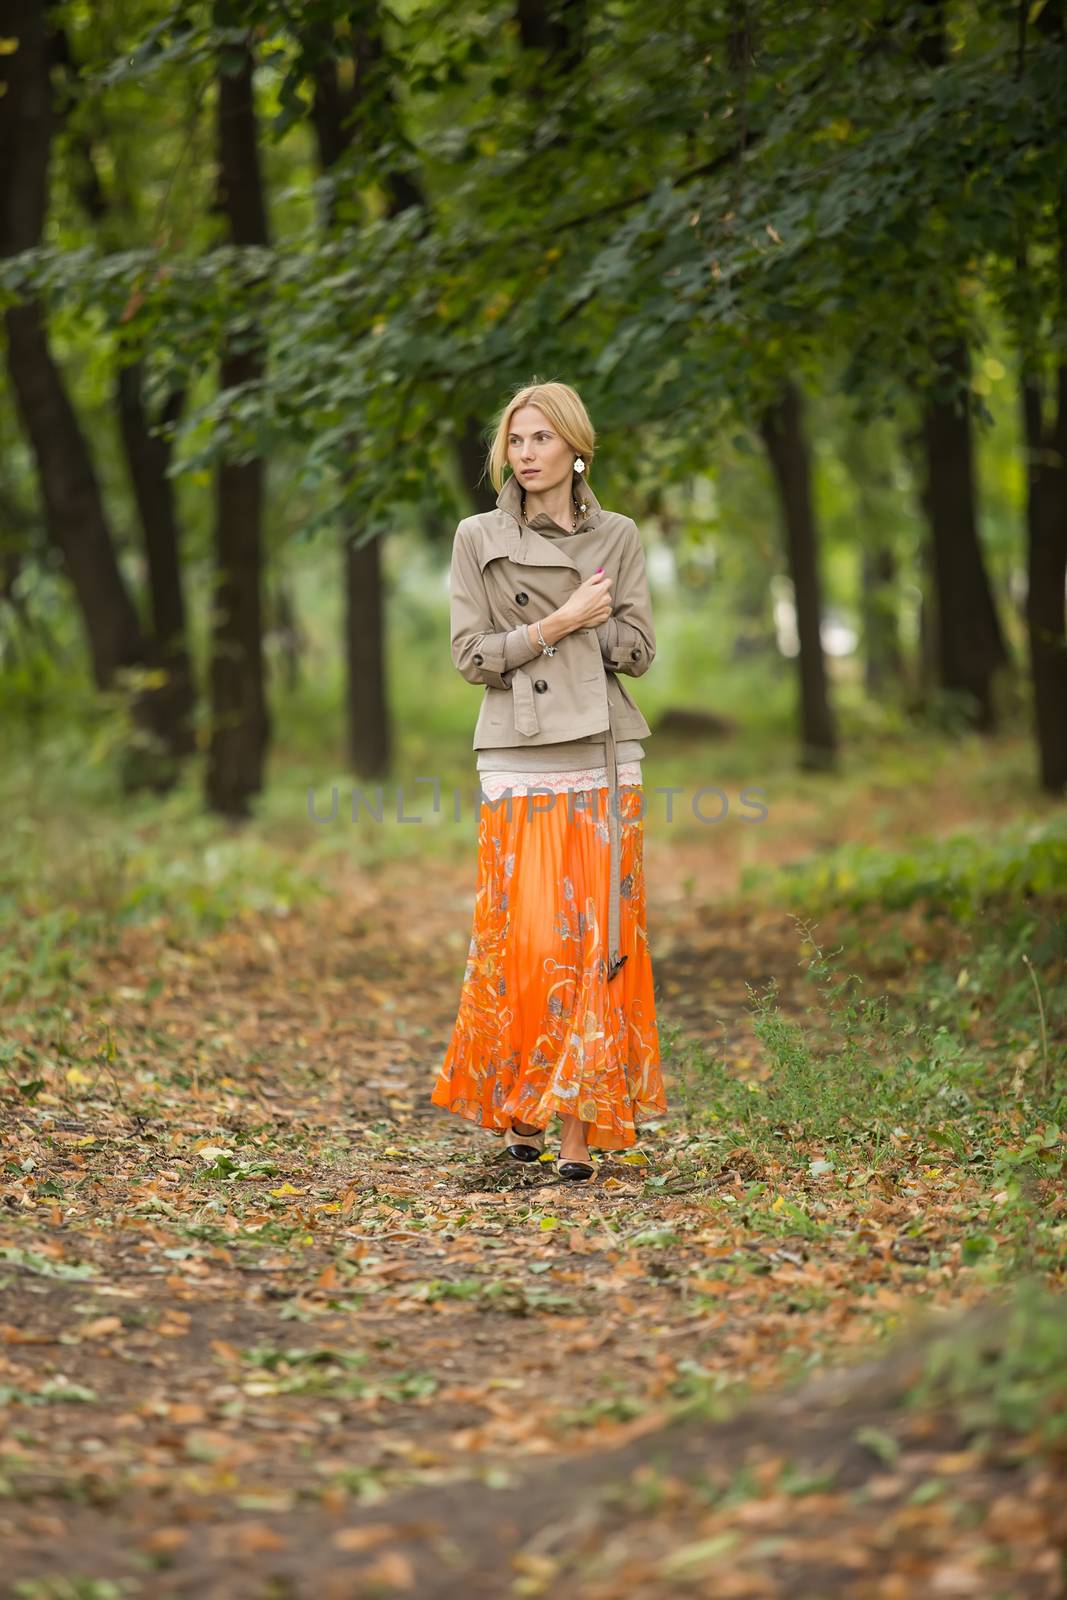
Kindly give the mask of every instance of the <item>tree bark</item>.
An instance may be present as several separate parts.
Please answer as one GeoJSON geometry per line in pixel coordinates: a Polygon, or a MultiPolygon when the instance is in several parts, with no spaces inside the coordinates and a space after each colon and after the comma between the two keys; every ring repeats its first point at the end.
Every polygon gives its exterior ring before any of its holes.
{"type": "MultiPolygon", "coordinates": [[[[365,778],[382,777],[391,767],[393,742],[387,700],[387,623],[382,582],[381,538],[360,544],[353,501],[347,497],[344,510],[343,583],[345,597],[346,735],[349,762],[355,774],[365,778]]],[[[379,14],[374,10],[365,11],[351,41],[353,68],[351,88],[344,90],[339,83],[333,35],[324,28],[305,34],[305,47],[313,65],[314,91],[312,113],[321,171],[329,174],[353,146],[363,140],[370,149],[383,132],[399,145],[402,133],[379,14]],[[376,106],[374,127],[369,125],[368,104],[376,106]]],[[[460,438],[459,448],[464,481],[474,484],[475,499],[482,509],[495,505],[496,493],[480,483],[485,453],[476,424],[468,419],[460,438]]],[[[398,166],[385,177],[389,216],[414,206],[427,207],[417,173],[409,166],[398,166]]],[[[359,440],[353,436],[349,459],[359,460],[359,440]]]]}
{"type": "MultiPolygon", "coordinates": [[[[244,462],[222,461],[215,472],[215,591],[212,611],[211,726],[205,789],[210,809],[235,819],[249,815],[251,797],[261,790],[270,725],[266,699],[263,642],[263,575],[262,534],[265,465],[259,457],[244,462]]],[[[227,45],[217,78],[217,133],[219,205],[226,218],[231,243],[242,246],[270,243],[258,148],[251,51],[247,41],[239,46],[227,45]],[[236,54],[239,60],[232,71],[229,58],[236,54]]],[[[224,390],[259,383],[265,370],[261,341],[247,335],[226,337],[220,364],[220,383],[224,390]]]]}
{"type": "Polygon", "coordinates": [[[344,550],[346,653],[347,681],[349,688],[347,734],[352,769],[361,777],[380,777],[389,770],[392,754],[391,726],[388,717],[385,664],[385,615],[383,601],[382,540],[377,537],[357,546],[355,531],[346,536],[344,550]]]}
{"type": "Polygon", "coordinates": [[[468,486],[477,511],[491,511],[496,505],[497,493],[490,480],[485,476],[487,452],[480,428],[474,418],[466,418],[457,439],[457,451],[463,483],[468,486]]]}
{"type": "MultiPolygon", "coordinates": [[[[992,731],[996,726],[995,675],[1008,659],[979,540],[969,394],[969,351],[961,339],[940,348],[941,383],[948,388],[924,401],[921,429],[925,479],[920,496],[928,520],[931,545],[929,557],[936,592],[931,610],[935,613],[935,652],[940,688],[960,698],[967,718],[981,731],[992,731]]],[[[916,16],[918,57],[928,70],[941,71],[949,59],[945,0],[926,0],[916,16]]]]}
{"type": "Polygon", "coordinates": [[[892,686],[902,684],[903,665],[899,642],[896,600],[897,566],[893,549],[886,542],[863,546],[861,580],[862,625],[865,692],[873,698],[883,698],[892,686]]]}
{"type": "MultiPolygon", "coordinates": [[[[914,706],[920,714],[927,714],[939,687],[938,647],[937,590],[933,553],[933,542],[928,534],[921,539],[918,553],[919,583],[919,632],[917,644],[918,659],[916,665],[917,693],[914,706]]],[[[920,481],[919,498],[929,527],[929,511],[926,506],[925,488],[920,481]]]]}
{"type": "MultiPolygon", "coordinates": [[[[1050,793],[1061,796],[1067,789],[1067,528],[1067,361],[1059,361],[1046,397],[1036,353],[1031,349],[1023,364],[1022,385],[1023,430],[1027,456],[1028,577],[1026,615],[1033,690],[1034,716],[1041,785],[1050,793]]],[[[1054,312],[1054,331],[1062,336],[1067,319],[1067,184],[1060,191],[1058,206],[1058,294],[1054,312]]],[[[1067,61],[1067,3],[1054,0],[1036,18],[1037,29],[1059,46],[1061,60],[1067,61]]],[[[1024,349],[1034,345],[1028,329],[1023,336],[1024,349]]],[[[1019,269],[1027,271],[1027,252],[1023,251],[1019,269]]]]}
{"type": "MultiPolygon", "coordinates": [[[[152,430],[144,403],[142,362],[138,361],[120,366],[116,386],[116,400],[127,465],[142,527],[147,564],[152,625],[149,654],[152,667],[165,674],[165,682],[154,691],[156,725],[173,756],[190,756],[196,749],[194,725],[195,691],[188,648],[186,617],[180,557],[180,539],[172,482],[167,473],[171,455],[170,441],[152,430]]],[[[175,395],[161,420],[168,424],[179,415],[184,396],[175,395]]]]}
{"type": "Polygon", "coordinates": [[[297,614],[292,588],[285,575],[275,566],[272,585],[268,588],[265,601],[266,637],[274,642],[287,690],[292,694],[301,683],[305,638],[297,614]]]}
{"type": "MultiPolygon", "coordinates": [[[[365,779],[385,776],[392,763],[392,731],[387,703],[386,626],[380,537],[361,543],[354,498],[349,492],[354,474],[345,483],[343,569],[346,682],[346,737],[349,762],[354,772],[365,779]]],[[[343,90],[339,82],[332,32],[325,29],[307,36],[307,47],[315,62],[312,116],[321,170],[329,174],[358,139],[370,144],[385,128],[394,138],[398,131],[398,116],[378,13],[366,10],[352,37],[353,72],[351,89],[343,90]],[[376,127],[368,126],[368,101],[376,106],[376,127]]],[[[414,174],[402,168],[386,176],[389,215],[425,202],[414,174]]],[[[359,459],[359,440],[353,435],[348,455],[353,462],[359,459]]],[[[333,207],[325,225],[333,221],[333,207]]]]}
{"type": "Polygon", "coordinates": [[[995,674],[1008,660],[978,535],[970,409],[967,393],[969,359],[965,344],[957,343],[942,354],[941,369],[956,375],[957,393],[936,395],[925,403],[921,425],[925,478],[921,500],[928,518],[936,599],[936,645],[940,687],[959,697],[970,721],[981,731],[992,731],[996,725],[995,674]]]}
{"type": "Polygon", "coordinates": [[[899,592],[898,565],[893,540],[895,513],[890,449],[885,432],[876,425],[851,422],[846,426],[840,453],[855,486],[856,513],[862,532],[860,580],[861,642],[865,692],[875,700],[903,688],[905,674],[899,634],[899,592]]]}
{"type": "Polygon", "coordinates": [[[793,586],[799,644],[798,658],[801,718],[801,766],[806,769],[826,769],[836,765],[837,739],[821,637],[822,608],[818,564],[818,537],[811,488],[810,454],[804,424],[802,395],[796,384],[787,379],[776,401],[762,414],[760,430],[768,454],[780,501],[789,571],[793,586]]]}
{"type": "MultiPolygon", "coordinates": [[[[145,688],[146,715],[174,761],[159,773],[158,787],[165,787],[177,774],[177,761],[194,752],[194,686],[186,639],[185,612],[173,486],[167,472],[172,452],[169,440],[153,432],[143,396],[143,362],[122,363],[121,354],[114,392],[120,432],[129,476],[142,527],[148,572],[152,627],[146,645],[147,661],[158,681],[145,688]]],[[[47,44],[51,66],[52,104],[57,120],[65,126],[69,140],[68,170],[71,187],[105,247],[118,248],[114,204],[100,177],[93,140],[76,118],[70,124],[69,113],[77,106],[81,91],[79,70],[66,29],[55,24],[48,29],[47,44]]],[[[174,422],[180,414],[184,396],[175,395],[161,421],[174,422]]]]}
{"type": "MultiPolygon", "coordinates": [[[[64,561],[84,627],[94,680],[101,689],[112,688],[119,670],[144,663],[145,651],[138,615],[122,575],[89,450],[48,345],[43,310],[34,298],[5,311],[8,365],[19,418],[34,453],[48,534],[64,561]]],[[[49,79],[44,8],[28,0],[15,0],[4,31],[18,40],[18,48],[0,57],[0,255],[11,256],[40,244],[46,208],[53,119],[49,79]]]]}
{"type": "Polygon", "coordinates": [[[1032,372],[1025,373],[1022,386],[1023,418],[1027,457],[1028,580],[1026,610],[1033,693],[1034,718],[1041,786],[1052,794],[1061,795],[1067,790],[1067,620],[1065,616],[1065,587],[1067,583],[1067,365],[1059,366],[1056,376],[1053,418],[1045,423],[1041,380],[1032,372]]]}

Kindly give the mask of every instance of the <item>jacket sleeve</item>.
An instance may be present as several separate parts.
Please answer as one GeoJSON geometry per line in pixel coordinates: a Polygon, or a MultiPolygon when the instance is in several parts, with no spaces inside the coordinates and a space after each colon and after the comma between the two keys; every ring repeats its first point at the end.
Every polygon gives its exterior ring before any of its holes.
{"type": "Polygon", "coordinates": [[[631,521],[613,596],[614,608],[612,616],[596,628],[605,667],[609,670],[638,677],[648,670],[656,654],[656,644],[643,546],[635,523],[631,521]]]}
{"type": "Polygon", "coordinates": [[[465,523],[460,522],[454,540],[450,573],[450,616],[452,661],[467,682],[503,689],[510,689],[515,668],[541,655],[540,644],[530,644],[527,624],[521,624],[511,630],[493,631],[491,613],[480,566],[465,523]]]}

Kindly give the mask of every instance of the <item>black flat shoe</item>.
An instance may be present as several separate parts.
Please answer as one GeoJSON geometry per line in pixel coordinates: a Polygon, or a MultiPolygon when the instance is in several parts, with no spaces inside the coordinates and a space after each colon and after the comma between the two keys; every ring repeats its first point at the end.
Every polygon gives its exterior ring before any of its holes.
{"type": "Polygon", "coordinates": [[[583,1181],[592,1178],[595,1170],[592,1164],[570,1160],[557,1160],[557,1171],[562,1178],[573,1181],[583,1181]]]}
{"type": "Polygon", "coordinates": [[[510,1123],[505,1136],[505,1149],[513,1159],[523,1162],[533,1162],[539,1160],[544,1148],[544,1129],[539,1130],[534,1134],[521,1133],[510,1123]]]}

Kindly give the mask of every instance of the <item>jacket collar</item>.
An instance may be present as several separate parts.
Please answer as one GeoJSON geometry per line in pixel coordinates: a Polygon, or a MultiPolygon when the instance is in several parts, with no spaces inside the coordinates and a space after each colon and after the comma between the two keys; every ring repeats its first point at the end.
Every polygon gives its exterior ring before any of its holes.
{"type": "MultiPolygon", "coordinates": [[[[527,526],[522,521],[522,490],[512,473],[505,481],[497,497],[496,505],[505,516],[508,559],[522,563],[536,565],[577,565],[566,552],[566,540],[550,540],[543,538],[538,530],[547,529],[562,531],[546,513],[540,511],[527,526]]],[[[597,527],[603,518],[603,508],[582,474],[574,474],[574,490],[578,502],[586,507],[575,533],[597,527]]]]}

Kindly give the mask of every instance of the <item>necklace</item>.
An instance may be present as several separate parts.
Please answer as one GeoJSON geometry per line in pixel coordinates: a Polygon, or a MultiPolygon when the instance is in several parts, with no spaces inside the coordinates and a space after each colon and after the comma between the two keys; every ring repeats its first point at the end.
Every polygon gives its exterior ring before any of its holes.
{"type": "MultiPolygon", "coordinates": [[[[577,501],[572,493],[572,522],[571,533],[576,533],[578,528],[579,508],[577,501]]],[[[523,522],[528,526],[530,526],[526,510],[526,489],[521,488],[521,505],[523,522]]],[[[585,510],[584,506],[580,509],[585,510]]]]}

